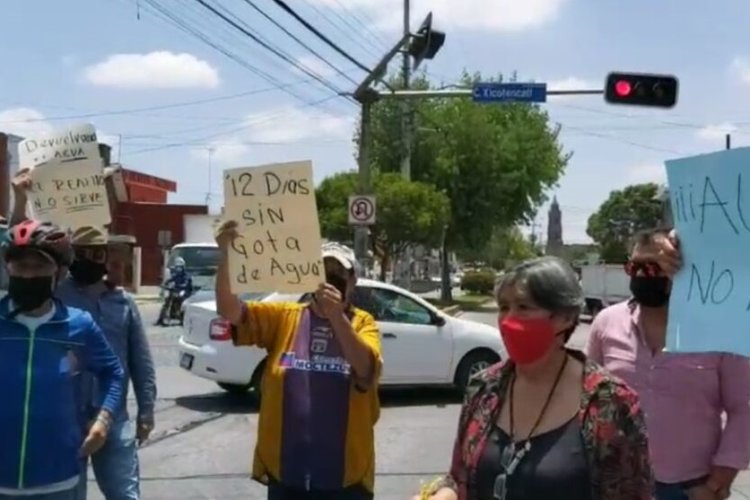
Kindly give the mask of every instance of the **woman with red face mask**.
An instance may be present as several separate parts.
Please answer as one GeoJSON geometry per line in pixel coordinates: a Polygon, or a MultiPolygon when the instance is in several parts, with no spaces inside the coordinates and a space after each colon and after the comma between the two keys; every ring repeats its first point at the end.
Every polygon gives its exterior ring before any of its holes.
{"type": "Polygon", "coordinates": [[[583,298],[578,278],[567,263],[554,257],[543,257],[522,263],[503,277],[496,287],[496,298],[499,308],[499,328],[510,358],[477,375],[470,386],[461,413],[450,473],[425,487],[417,499],[442,500],[643,500],[652,498],[653,481],[644,422],[636,394],[622,382],[585,358],[581,352],[566,349],[565,345],[577,326],[583,298]]]}

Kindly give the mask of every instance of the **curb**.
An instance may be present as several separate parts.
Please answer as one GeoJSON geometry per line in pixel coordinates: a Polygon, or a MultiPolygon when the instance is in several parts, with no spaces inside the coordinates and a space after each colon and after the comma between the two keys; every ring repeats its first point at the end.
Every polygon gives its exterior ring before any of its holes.
{"type": "Polygon", "coordinates": [[[136,304],[146,304],[159,302],[162,300],[161,297],[157,296],[135,296],[134,300],[135,300],[136,304]]]}
{"type": "Polygon", "coordinates": [[[459,305],[454,305],[442,309],[443,312],[451,316],[455,316],[459,313],[462,312],[459,305]]]}

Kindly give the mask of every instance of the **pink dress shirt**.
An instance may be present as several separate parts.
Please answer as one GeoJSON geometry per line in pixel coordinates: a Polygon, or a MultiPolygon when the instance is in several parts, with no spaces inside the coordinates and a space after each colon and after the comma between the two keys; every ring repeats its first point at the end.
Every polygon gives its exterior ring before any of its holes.
{"type": "Polygon", "coordinates": [[[673,483],[695,479],[708,474],[712,466],[722,466],[740,470],[745,469],[750,461],[750,359],[728,353],[670,353],[665,351],[654,356],[640,334],[640,309],[633,302],[623,302],[605,309],[594,319],[585,352],[589,358],[602,365],[637,391],[645,417],[648,434],[650,452],[656,480],[665,483],[673,483]],[[722,415],[726,411],[726,425],[722,426],[722,415]]]}

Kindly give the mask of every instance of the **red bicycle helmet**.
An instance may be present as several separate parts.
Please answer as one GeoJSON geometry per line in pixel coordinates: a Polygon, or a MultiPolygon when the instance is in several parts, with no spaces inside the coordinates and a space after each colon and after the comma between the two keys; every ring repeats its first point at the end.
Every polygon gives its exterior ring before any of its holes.
{"type": "Polygon", "coordinates": [[[9,228],[6,256],[6,260],[11,260],[23,254],[30,249],[43,253],[51,258],[59,266],[69,266],[73,255],[70,232],[52,223],[35,220],[25,220],[9,228]]]}

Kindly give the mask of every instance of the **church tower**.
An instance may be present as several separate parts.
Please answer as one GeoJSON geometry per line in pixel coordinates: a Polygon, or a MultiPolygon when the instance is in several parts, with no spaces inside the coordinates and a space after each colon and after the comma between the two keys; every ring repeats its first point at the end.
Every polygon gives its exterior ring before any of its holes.
{"type": "Polygon", "coordinates": [[[547,255],[562,256],[563,247],[562,228],[562,216],[559,204],[555,196],[550,206],[548,213],[547,243],[545,252],[547,255]]]}

